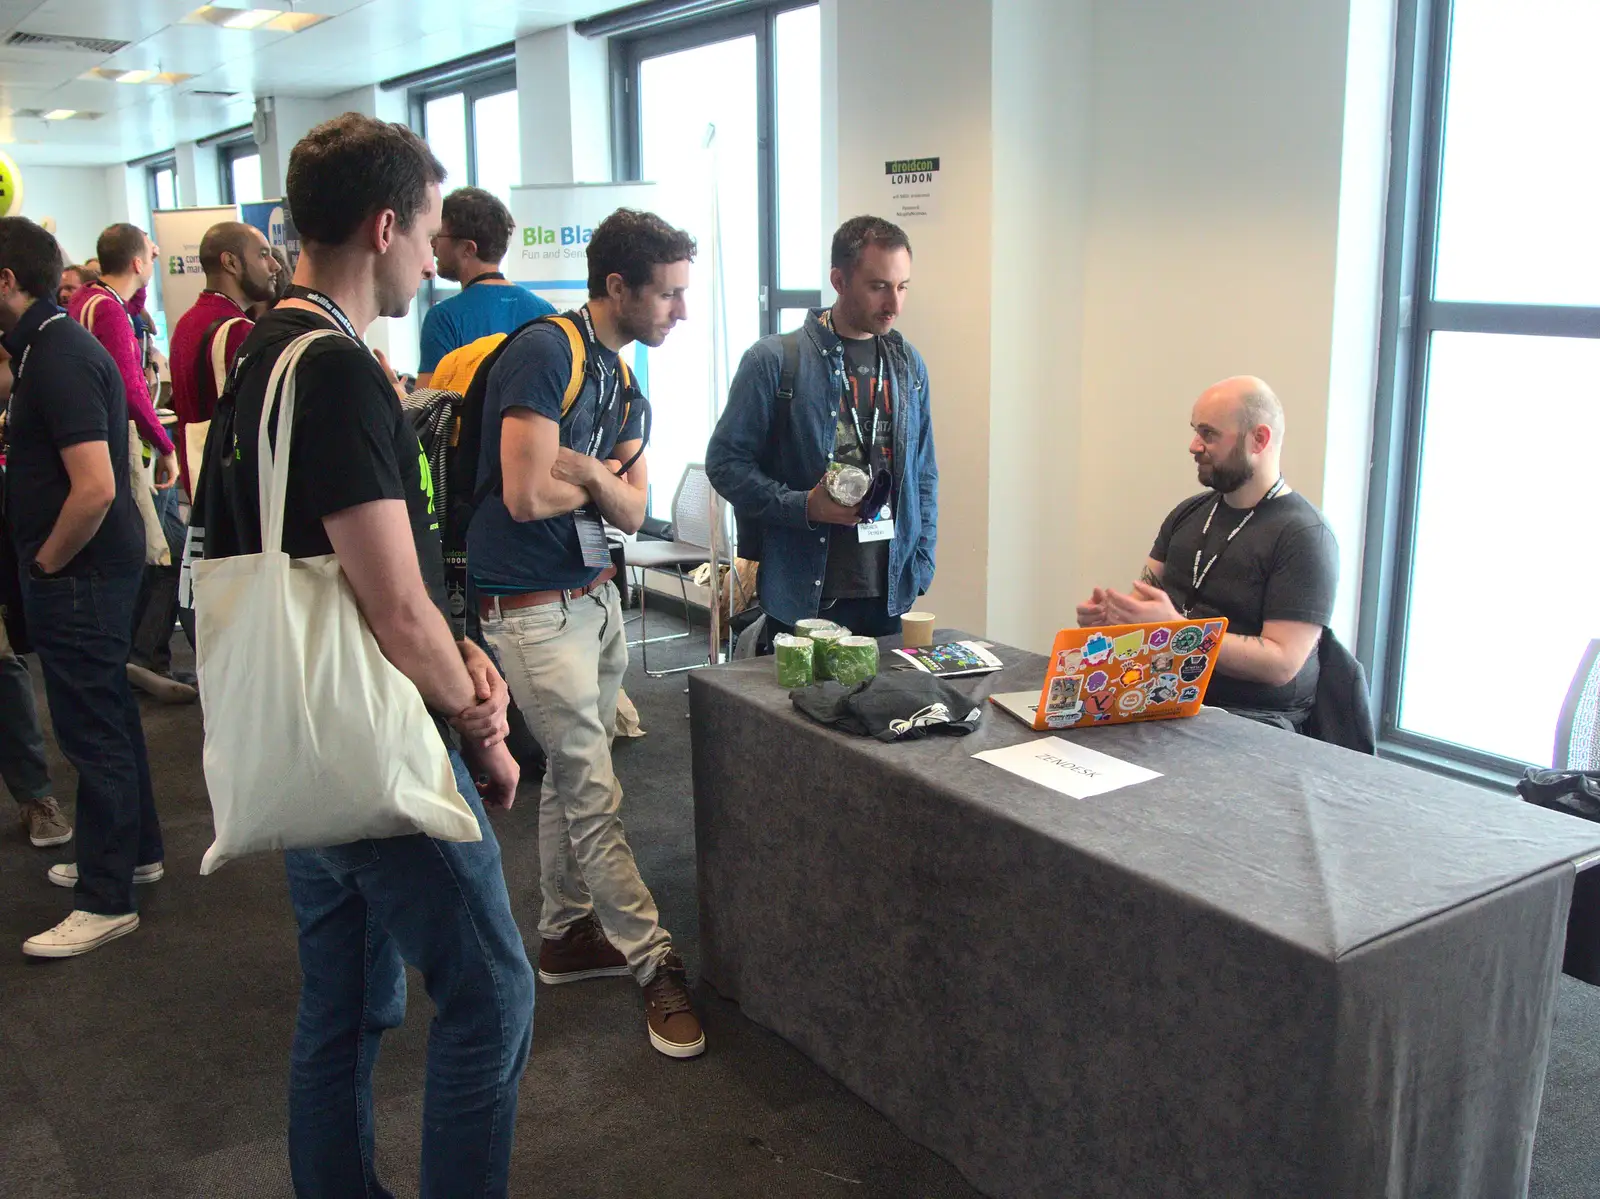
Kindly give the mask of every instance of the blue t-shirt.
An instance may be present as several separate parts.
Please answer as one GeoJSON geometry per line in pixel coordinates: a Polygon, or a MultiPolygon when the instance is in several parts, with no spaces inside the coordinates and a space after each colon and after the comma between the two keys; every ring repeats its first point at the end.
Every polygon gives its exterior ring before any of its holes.
{"type": "MultiPolygon", "coordinates": [[[[569,513],[539,521],[515,522],[497,489],[478,506],[467,529],[468,570],[476,587],[487,595],[587,587],[601,571],[585,565],[573,516],[569,513]]],[[[561,423],[561,405],[571,375],[572,355],[567,336],[558,326],[546,324],[533,328],[512,342],[491,369],[485,392],[479,478],[486,478],[500,458],[502,420],[509,409],[522,407],[561,423]]],[[[642,438],[646,403],[638,397],[629,406],[618,376],[618,355],[596,343],[587,379],[560,432],[561,445],[587,451],[594,436],[603,401],[594,373],[598,365],[607,377],[606,399],[613,396],[600,429],[594,456],[611,459],[617,444],[642,438]]]]}
{"type": "Polygon", "coordinates": [[[424,319],[420,341],[421,357],[419,373],[432,373],[445,355],[482,337],[497,333],[508,334],[534,318],[554,312],[550,304],[522,286],[493,283],[479,283],[432,307],[424,319]]]}

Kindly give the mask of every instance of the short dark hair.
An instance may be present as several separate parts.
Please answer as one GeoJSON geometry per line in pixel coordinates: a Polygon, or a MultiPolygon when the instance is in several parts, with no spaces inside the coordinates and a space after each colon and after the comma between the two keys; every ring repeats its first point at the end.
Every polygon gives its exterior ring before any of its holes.
{"type": "Polygon", "coordinates": [[[108,226],[99,236],[96,246],[96,253],[102,275],[120,275],[132,270],[134,259],[145,252],[147,243],[145,231],[138,226],[128,223],[118,223],[108,226]]]}
{"type": "Polygon", "coordinates": [[[215,224],[209,228],[202,238],[199,247],[199,259],[202,270],[208,277],[220,274],[223,268],[222,257],[223,253],[232,253],[243,261],[255,244],[255,227],[242,222],[228,221],[215,224]]]}
{"type": "Polygon", "coordinates": [[[847,220],[834,234],[831,247],[831,266],[849,275],[857,264],[864,249],[870,244],[888,250],[903,249],[911,253],[911,243],[903,229],[884,219],[868,215],[862,215],[847,220]]]}
{"type": "Polygon", "coordinates": [[[0,217],[0,270],[10,270],[22,290],[35,299],[46,299],[54,303],[58,292],[63,265],[62,251],[55,237],[34,222],[24,217],[0,217]]]}
{"type": "Polygon", "coordinates": [[[423,140],[408,127],[349,112],[311,129],[294,147],[289,158],[285,191],[291,215],[302,241],[329,246],[343,245],[365,220],[388,208],[396,213],[401,229],[408,230],[427,205],[427,186],[442,183],[447,172],[423,140]]]}
{"type": "Polygon", "coordinates": [[[476,248],[476,257],[483,262],[498,263],[505,257],[515,222],[507,206],[494,194],[477,187],[463,187],[453,191],[444,199],[442,220],[447,233],[454,239],[474,241],[476,248]]]}
{"type": "Polygon", "coordinates": [[[606,281],[611,274],[620,274],[629,290],[637,290],[650,282],[656,265],[695,260],[697,242],[689,233],[671,226],[656,214],[627,208],[619,208],[603,220],[595,230],[587,248],[589,294],[592,299],[607,295],[606,281]]]}
{"type": "Polygon", "coordinates": [[[69,271],[74,272],[79,278],[80,284],[85,285],[98,281],[100,277],[98,273],[86,266],[68,263],[62,268],[62,275],[69,271]]]}

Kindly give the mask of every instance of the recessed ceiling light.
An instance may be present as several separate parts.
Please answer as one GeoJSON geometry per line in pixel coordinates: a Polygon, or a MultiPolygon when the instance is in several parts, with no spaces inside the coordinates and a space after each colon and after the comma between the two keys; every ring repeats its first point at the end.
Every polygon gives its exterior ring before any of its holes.
{"type": "Polygon", "coordinates": [[[63,120],[73,118],[76,114],[76,110],[70,109],[55,109],[47,111],[42,114],[42,119],[47,120],[63,120]]]}
{"type": "Polygon", "coordinates": [[[212,4],[205,4],[184,18],[184,23],[203,23],[234,30],[264,30],[295,33],[328,19],[326,15],[277,8],[235,7],[212,4]]]}
{"type": "Polygon", "coordinates": [[[170,86],[193,78],[193,74],[169,72],[160,72],[149,69],[94,68],[83,73],[79,78],[125,84],[146,84],[170,86]]]}

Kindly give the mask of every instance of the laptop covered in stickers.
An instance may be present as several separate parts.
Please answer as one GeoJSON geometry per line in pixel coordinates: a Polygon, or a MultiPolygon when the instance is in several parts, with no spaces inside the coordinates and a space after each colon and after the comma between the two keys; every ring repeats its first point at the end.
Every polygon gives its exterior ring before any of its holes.
{"type": "Polygon", "coordinates": [[[1041,690],[993,694],[989,701],[1038,731],[1187,717],[1198,713],[1214,670],[1228,622],[1218,618],[1061,630],[1056,636],[1041,690]]]}

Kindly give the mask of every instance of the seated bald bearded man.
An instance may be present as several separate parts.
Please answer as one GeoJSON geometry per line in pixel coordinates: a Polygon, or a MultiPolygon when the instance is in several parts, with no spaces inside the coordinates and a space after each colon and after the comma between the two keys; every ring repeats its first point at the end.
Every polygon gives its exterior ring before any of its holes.
{"type": "Polygon", "coordinates": [[[1205,391],[1193,405],[1191,452],[1205,491],[1180,503],[1163,522],[1140,579],[1127,594],[1098,586],[1076,613],[1081,627],[1224,617],[1230,622],[1205,701],[1244,716],[1292,730],[1301,728],[1314,702],[1319,672],[1317,645],[1332,612],[1339,577],[1336,537],[1318,509],[1289,486],[1279,469],[1285,423],[1281,401],[1260,378],[1244,376],[1223,380],[1205,391]]]}

